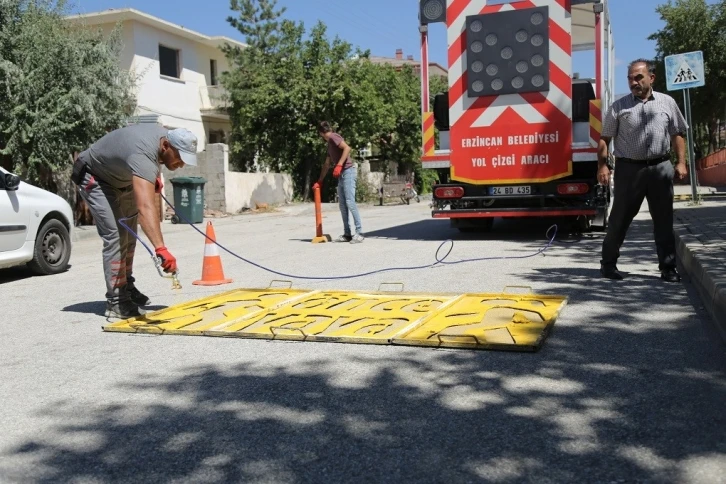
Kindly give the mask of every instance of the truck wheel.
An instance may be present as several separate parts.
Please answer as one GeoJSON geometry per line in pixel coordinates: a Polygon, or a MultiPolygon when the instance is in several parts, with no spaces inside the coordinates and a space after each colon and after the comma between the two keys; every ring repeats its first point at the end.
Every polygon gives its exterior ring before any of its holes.
{"type": "Polygon", "coordinates": [[[33,260],[28,263],[28,268],[33,272],[40,275],[48,275],[60,273],[67,270],[71,252],[71,243],[68,231],[63,223],[56,219],[50,219],[43,224],[36,236],[33,260]]]}

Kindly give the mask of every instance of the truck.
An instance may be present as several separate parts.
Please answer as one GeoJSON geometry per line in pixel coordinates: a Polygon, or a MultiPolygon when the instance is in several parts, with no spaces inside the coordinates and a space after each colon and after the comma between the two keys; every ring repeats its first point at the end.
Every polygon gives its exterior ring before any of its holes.
{"type": "Polygon", "coordinates": [[[488,230],[495,218],[554,217],[569,219],[580,231],[605,230],[612,188],[599,185],[597,178],[597,149],[604,115],[614,99],[615,52],[607,0],[419,0],[419,28],[421,45],[422,167],[438,171],[438,181],[433,187],[432,218],[449,218],[451,225],[462,231],[488,230]],[[448,68],[448,91],[429,94],[429,30],[436,22],[446,25],[448,68]],[[573,68],[573,54],[577,55],[577,64],[592,62],[594,78],[582,78],[573,68]]]}

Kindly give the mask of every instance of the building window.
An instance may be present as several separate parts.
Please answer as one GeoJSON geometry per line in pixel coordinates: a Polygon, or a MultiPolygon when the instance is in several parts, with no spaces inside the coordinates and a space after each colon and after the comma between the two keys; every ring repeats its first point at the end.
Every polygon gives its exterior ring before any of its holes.
{"type": "Polygon", "coordinates": [[[217,61],[211,58],[210,63],[210,86],[214,86],[218,85],[217,68],[217,61]]]}
{"type": "Polygon", "coordinates": [[[180,78],[179,57],[180,50],[178,50],[159,45],[159,53],[160,73],[161,75],[175,78],[180,78]]]}

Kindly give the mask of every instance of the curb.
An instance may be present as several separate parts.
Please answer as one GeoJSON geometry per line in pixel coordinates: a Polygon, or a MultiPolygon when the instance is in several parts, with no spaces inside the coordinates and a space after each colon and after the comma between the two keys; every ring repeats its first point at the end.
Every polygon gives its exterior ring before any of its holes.
{"type": "Polygon", "coordinates": [[[713,250],[709,250],[692,234],[680,223],[674,231],[676,236],[676,246],[677,257],[683,269],[697,290],[705,308],[711,316],[715,324],[716,329],[724,343],[726,343],[726,270],[724,270],[724,262],[717,257],[713,250]]]}

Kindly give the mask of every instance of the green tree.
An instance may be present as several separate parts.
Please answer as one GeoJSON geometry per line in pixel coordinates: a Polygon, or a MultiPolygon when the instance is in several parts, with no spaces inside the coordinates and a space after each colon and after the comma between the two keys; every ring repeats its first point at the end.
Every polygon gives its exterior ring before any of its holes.
{"type": "Polygon", "coordinates": [[[108,40],[86,29],[73,28],[62,18],[66,9],[64,1],[53,2],[48,0],[0,0],[0,124],[0,164],[23,175],[28,180],[52,191],[57,191],[51,175],[69,165],[69,154],[85,147],[108,130],[121,126],[133,104],[131,94],[132,80],[119,70],[120,37],[116,31],[108,40]]]}
{"type": "MultiPolygon", "coordinates": [[[[720,0],[709,5],[705,0],[670,0],[665,4],[659,6],[655,9],[665,24],[664,28],[648,37],[656,42],[656,59],[658,67],[656,89],[665,91],[664,58],[669,55],[699,50],[703,51],[705,64],[706,86],[691,91],[692,114],[694,122],[695,140],[708,148],[709,153],[719,148],[718,128],[726,110],[726,0],[720,0]],[[698,136],[702,131],[704,136],[698,136]]],[[[682,106],[682,96],[678,95],[674,97],[682,106]]]]}
{"type": "Polygon", "coordinates": [[[416,76],[412,68],[406,67],[398,71],[392,66],[384,65],[379,67],[382,75],[377,78],[378,83],[375,87],[377,93],[386,108],[381,114],[381,119],[379,143],[380,155],[385,162],[394,161],[399,163],[399,169],[408,172],[413,171],[415,164],[420,162],[422,138],[421,119],[420,79],[416,76]]]}
{"type": "Polygon", "coordinates": [[[379,102],[369,92],[371,69],[365,52],[354,52],[351,45],[337,38],[331,41],[327,38],[325,26],[321,23],[316,24],[306,38],[303,24],[280,18],[286,9],[276,9],[276,0],[231,0],[231,8],[238,16],[227,20],[245,36],[247,48],[225,48],[231,68],[221,79],[229,94],[231,103],[230,117],[232,122],[231,151],[235,165],[244,170],[262,167],[292,174],[298,192],[307,197],[309,187],[316,178],[325,154],[325,147],[315,128],[318,121],[325,119],[334,123],[354,150],[365,145],[374,135],[379,102]]]}
{"type": "MultiPolygon", "coordinates": [[[[290,173],[295,181],[297,193],[308,199],[310,186],[317,177],[327,149],[315,129],[320,120],[329,120],[344,137],[355,153],[372,142],[387,140],[390,158],[410,163],[417,159],[420,149],[420,114],[418,81],[411,72],[398,73],[391,67],[370,62],[368,52],[363,52],[337,37],[330,41],[325,24],[317,23],[307,34],[303,24],[283,19],[284,8],[277,9],[276,0],[231,0],[231,9],[238,15],[227,20],[245,36],[247,48],[225,48],[231,68],[221,79],[230,95],[232,128],[231,151],[235,165],[244,170],[264,168],[290,173]]],[[[324,188],[326,200],[330,198],[334,184],[326,183],[324,188]]]]}

